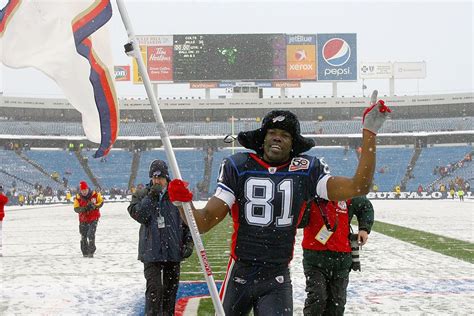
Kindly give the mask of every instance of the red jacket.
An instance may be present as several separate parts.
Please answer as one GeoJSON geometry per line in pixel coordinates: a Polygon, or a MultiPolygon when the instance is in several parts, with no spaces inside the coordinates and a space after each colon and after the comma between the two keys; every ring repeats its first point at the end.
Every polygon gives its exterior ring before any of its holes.
{"type": "Polygon", "coordinates": [[[7,196],[2,193],[0,193],[0,221],[3,221],[3,219],[5,215],[4,211],[4,207],[8,202],[9,200],[7,196]]]}
{"type": "Polygon", "coordinates": [[[351,252],[351,249],[348,236],[350,232],[349,217],[349,206],[351,202],[349,199],[347,202],[341,201],[342,202],[325,201],[320,199],[319,204],[321,208],[327,215],[328,222],[331,228],[334,228],[336,221],[337,223],[337,228],[330,237],[324,244],[317,240],[317,236],[321,229],[326,226],[316,202],[312,203],[309,223],[304,229],[304,236],[302,244],[303,248],[313,250],[320,251],[327,250],[337,252],[351,252]]]}
{"type": "Polygon", "coordinates": [[[79,220],[82,224],[84,222],[89,223],[100,218],[100,213],[99,209],[103,204],[103,199],[100,193],[94,191],[90,191],[86,196],[82,196],[81,194],[77,194],[74,201],[74,209],[79,215],[79,220]],[[94,205],[94,209],[90,210],[85,210],[88,205],[90,201],[94,205]]]}

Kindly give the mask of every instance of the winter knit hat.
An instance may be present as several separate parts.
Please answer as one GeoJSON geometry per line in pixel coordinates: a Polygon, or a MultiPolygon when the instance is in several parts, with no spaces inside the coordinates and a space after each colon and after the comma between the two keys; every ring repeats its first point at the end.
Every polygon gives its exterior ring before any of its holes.
{"type": "Polygon", "coordinates": [[[79,186],[80,190],[85,190],[89,188],[87,182],[84,181],[80,181],[79,186]]]}
{"type": "Polygon", "coordinates": [[[300,124],[296,115],[289,111],[279,110],[275,110],[268,113],[264,118],[262,122],[262,126],[257,130],[242,132],[238,133],[238,142],[244,147],[256,151],[258,155],[263,155],[263,143],[268,129],[281,129],[289,132],[292,136],[292,151],[290,155],[293,157],[307,151],[313,147],[315,143],[312,139],[306,138],[301,135],[300,124]]]}
{"type": "Polygon", "coordinates": [[[149,178],[151,178],[154,176],[158,176],[165,177],[169,182],[170,180],[169,173],[167,164],[162,160],[155,160],[150,164],[149,171],[149,178]]]}

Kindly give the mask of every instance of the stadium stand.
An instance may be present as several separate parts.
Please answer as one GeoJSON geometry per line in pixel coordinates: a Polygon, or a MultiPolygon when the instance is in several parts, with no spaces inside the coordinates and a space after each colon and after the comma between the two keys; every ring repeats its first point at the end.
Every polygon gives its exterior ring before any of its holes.
{"type": "Polygon", "coordinates": [[[130,176],[132,157],[132,153],[128,151],[117,149],[119,150],[111,150],[109,154],[105,158],[97,159],[93,158],[94,151],[83,151],[82,155],[87,157],[87,163],[99,183],[100,187],[105,188],[118,188],[123,189],[127,188],[130,176]]]}
{"type": "MultiPolygon", "coordinates": [[[[459,117],[448,120],[439,118],[421,119],[408,119],[388,120],[381,130],[381,133],[431,132],[448,131],[470,131],[474,125],[474,117],[459,117]]],[[[20,121],[4,121],[0,126],[0,134],[13,135],[59,136],[84,136],[81,124],[77,122],[42,122],[20,121]]],[[[179,136],[222,135],[230,134],[232,129],[231,123],[227,122],[166,122],[166,124],[169,135],[179,136]]],[[[355,120],[327,121],[317,122],[319,121],[301,121],[302,134],[355,134],[360,133],[361,125],[360,119],[355,120]]],[[[119,136],[159,137],[159,133],[156,123],[122,123],[119,133],[119,136]]],[[[242,122],[235,122],[234,131],[257,129],[261,123],[254,121],[252,122],[244,121],[242,122]]]]}
{"type": "MultiPolygon", "coordinates": [[[[96,145],[85,139],[80,116],[65,100],[20,98],[0,96],[3,105],[0,109],[0,145],[12,150],[0,150],[0,181],[8,189],[15,180],[18,190],[31,190],[36,183],[58,190],[65,188],[62,184],[52,180],[50,175],[57,171],[60,183],[63,177],[67,178],[69,188],[73,189],[77,182],[83,179],[89,179],[105,191],[115,188],[124,191],[135,185],[148,182],[148,166],[153,159],[167,160],[163,150],[158,129],[146,99],[138,100],[122,99],[121,115],[122,119],[118,140],[105,160],[91,158],[96,145]],[[73,152],[63,150],[71,144],[73,152]],[[26,145],[34,150],[24,150],[26,145]]],[[[317,146],[308,153],[323,158],[328,162],[332,175],[352,176],[355,171],[358,157],[355,149],[359,146],[361,125],[360,116],[367,100],[363,98],[288,98],[268,100],[161,100],[162,111],[183,178],[190,182],[190,188],[205,197],[214,191],[221,161],[232,153],[231,145],[222,141],[225,135],[258,128],[265,113],[274,108],[290,109],[300,117],[302,133],[316,140],[317,146]]],[[[472,163],[456,169],[447,177],[432,173],[435,166],[458,162],[467,152],[471,152],[474,138],[474,97],[472,93],[462,94],[394,97],[386,101],[399,108],[384,125],[378,138],[377,163],[374,181],[380,191],[392,190],[395,185],[406,185],[406,190],[416,190],[419,184],[426,186],[459,178],[472,181],[472,163]]]]}
{"type": "Polygon", "coordinates": [[[373,182],[377,185],[380,191],[392,191],[396,185],[400,185],[405,174],[411,158],[414,152],[414,148],[405,148],[401,147],[391,148],[379,147],[377,150],[377,164],[373,182]]]}
{"type": "MultiPolygon", "coordinates": [[[[33,184],[38,183],[44,187],[48,186],[56,190],[61,188],[60,184],[59,184],[39,171],[33,166],[21,159],[15,151],[1,150],[0,151],[1,170],[10,175],[17,177],[20,180],[15,182],[18,184],[20,182],[33,184]]],[[[7,188],[12,186],[11,183],[5,183],[7,188]]]]}
{"type": "MultiPolygon", "coordinates": [[[[420,184],[425,187],[441,178],[439,172],[435,172],[435,168],[443,167],[454,164],[461,160],[467,153],[472,152],[472,145],[468,146],[442,146],[423,148],[416,164],[413,169],[413,176],[409,181],[407,185],[407,190],[415,191],[420,184]]],[[[470,177],[468,174],[465,179],[473,178],[471,173],[470,177]]]]}
{"type": "Polygon", "coordinates": [[[73,153],[68,151],[55,149],[53,150],[37,150],[33,149],[33,150],[24,151],[24,154],[38,163],[51,174],[58,172],[61,180],[66,177],[68,185],[73,187],[78,185],[81,180],[89,181],[89,180],[84,170],[73,153]]]}

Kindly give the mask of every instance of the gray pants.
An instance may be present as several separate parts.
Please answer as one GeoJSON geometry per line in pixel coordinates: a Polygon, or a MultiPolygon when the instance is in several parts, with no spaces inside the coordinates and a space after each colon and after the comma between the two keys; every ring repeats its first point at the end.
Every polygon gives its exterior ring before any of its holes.
{"type": "Polygon", "coordinates": [[[307,297],[305,301],[304,316],[317,316],[321,315],[328,316],[344,315],[346,300],[350,268],[352,262],[351,253],[342,253],[327,251],[312,251],[304,250],[304,256],[303,263],[306,280],[306,287],[307,297]]]}
{"type": "Polygon", "coordinates": [[[144,274],[146,281],[146,291],[145,296],[146,300],[145,307],[145,316],[173,316],[175,311],[175,302],[179,284],[180,270],[180,262],[152,262],[150,263],[144,263],[144,274]]]}
{"type": "Polygon", "coordinates": [[[88,222],[90,223],[81,222],[79,226],[79,231],[81,235],[81,239],[80,244],[82,253],[84,257],[92,257],[96,250],[95,241],[95,237],[96,229],[98,224],[98,220],[94,220],[96,221],[88,222]]]}

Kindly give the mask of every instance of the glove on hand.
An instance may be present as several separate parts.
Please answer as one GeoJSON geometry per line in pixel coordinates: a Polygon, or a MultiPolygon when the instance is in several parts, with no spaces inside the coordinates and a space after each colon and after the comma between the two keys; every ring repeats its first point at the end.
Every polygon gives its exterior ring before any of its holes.
{"type": "Polygon", "coordinates": [[[172,203],[177,206],[181,206],[183,201],[184,202],[188,202],[192,201],[193,196],[192,192],[188,189],[188,183],[179,179],[174,179],[169,183],[168,187],[168,191],[169,197],[172,203]]]}
{"type": "Polygon", "coordinates": [[[90,211],[96,209],[96,207],[94,203],[90,202],[88,202],[88,203],[85,209],[87,210],[85,211],[90,211]]]}
{"type": "Polygon", "coordinates": [[[377,101],[377,94],[378,94],[377,90],[374,90],[371,97],[370,107],[366,108],[363,114],[363,128],[371,132],[376,135],[386,119],[388,113],[391,113],[391,109],[387,106],[386,106],[384,101],[382,100],[377,101]]]}
{"type": "Polygon", "coordinates": [[[153,184],[155,185],[152,185],[148,193],[150,197],[155,199],[159,198],[159,196],[162,191],[162,186],[158,184],[153,184]]]}
{"type": "Polygon", "coordinates": [[[193,252],[193,248],[194,246],[193,241],[189,241],[184,244],[181,250],[181,254],[183,258],[184,259],[185,259],[191,256],[193,252]]]}
{"type": "Polygon", "coordinates": [[[352,262],[351,269],[354,271],[359,271],[360,273],[361,269],[361,265],[360,262],[352,262]]]}

